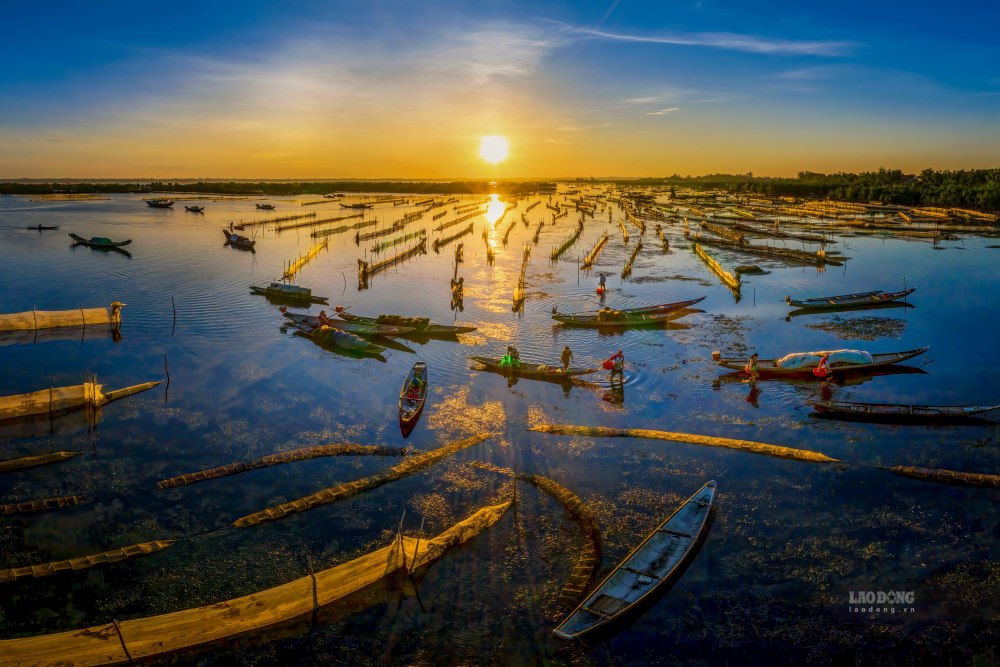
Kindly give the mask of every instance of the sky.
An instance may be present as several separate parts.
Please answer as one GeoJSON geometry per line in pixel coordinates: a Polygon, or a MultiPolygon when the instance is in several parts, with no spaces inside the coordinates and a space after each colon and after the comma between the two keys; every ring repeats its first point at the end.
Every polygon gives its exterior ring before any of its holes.
{"type": "Polygon", "coordinates": [[[0,47],[0,179],[31,178],[538,178],[697,175],[717,172],[791,177],[800,172],[993,168],[1000,164],[1000,2],[716,2],[712,0],[475,2],[183,1],[167,3],[74,2],[4,3],[0,47]],[[486,162],[478,152],[485,135],[501,135],[509,142],[509,156],[497,165],[486,162]]]}

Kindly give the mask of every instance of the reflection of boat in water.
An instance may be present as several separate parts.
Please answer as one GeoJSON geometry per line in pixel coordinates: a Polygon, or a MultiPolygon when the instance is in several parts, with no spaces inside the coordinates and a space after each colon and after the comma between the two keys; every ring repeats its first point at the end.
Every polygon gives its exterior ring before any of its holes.
{"type": "Polygon", "coordinates": [[[576,639],[613,622],[626,615],[665,584],[675,581],[697,551],[696,547],[707,532],[715,499],[716,481],[709,481],[653,531],[634,549],[617,566],[593,591],[553,632],[562,639],[576,639]]]}
{"type": "Polygon", "coordinates": [[[881,423],[942,424],[994,424],[996,422],[976,416],[1000,409],[1000,405],[982,406],[939,406],[853,402],[849,401],[808,401],[817,412],[809,416],[821,418],[881,423]]]}
{"type": "MultiPolygon", "coordinates": [[[[915,350],[886,353],[864,353],[870,361],[864,361],[856,363],[838,361],[831,356],[838,352],[845,353],[852,353],[857,352],[850,350],[839,350],[829,354],[830,358],[828,369],[828,375],[833,375],[851,371],[859,371],[886,366],[894,365],[922,354],[930,348],[924,347],[915,350]]],[[[768,377],[795,377],[806,378],[813,377],[816,364],[808,365],[783,366],[778,363],[782,359],[759,359],[757,372],[761,378],[768,377]]],[[[717,362],[721,367],[737,370],[742,372],[748,359],[723,358],[717,362]]],[[[804,353],[821,358],[824,353],[804,353]]]]}
{"type": "Polygon", "coordinates": [[[854,307],[892,302],[903,298],[915,291],[915,287],[894,292],[882,292],[878,290],[870,292],[831,296],[797,300],[793,300],[790,296],[786,296],[785,300],[789,305],[797,308],[813,310],[823,310],[835,308],[854,307]]]}
{"type": "Polygon", "coordinates": [[[818,309],[800,308],[790,311],[787,315],[786,320],[796,317],[806,315],[821,315],[842,312],[854,312],[878,310],[893,309],[899,308],[904,309],[911,309],[917,307],[910,303],[903,301],[889,301],[891,302],[878,303],[856,306],[841,306],[818,309]]]}

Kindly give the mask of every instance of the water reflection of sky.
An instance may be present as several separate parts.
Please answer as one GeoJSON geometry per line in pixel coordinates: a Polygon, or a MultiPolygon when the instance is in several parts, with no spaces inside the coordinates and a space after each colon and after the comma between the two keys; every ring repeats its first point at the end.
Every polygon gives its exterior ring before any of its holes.
{"type": "MultiPolygon", "coordinates": [[[[778,647],[798,647],[803,631],[815,642],[841,646],[829,609],[854,586],[930,589],[938,579],[978,582],[970,564],[997,558],[997,515],[990,491],[940,486],[895,477],[869,466],[903,464],[997,473],[996,427],[910,428],[821,422],[809,418],[806,401],[824,395],[815,382],[763,382],[753,398],[746,384],[722,380],[710,352],[773,355],[842,346],[887,352],[931,345],[929,353],[911,362],[926,373],[883,376],[828,390],[837,399],[948,404],[1000,402],[991,378],[998,363],[995,294],[1000,274],[991,240],[972,238],[941,245],[851,236],[836,245],[851,261],[825,271],[760,264],[772,273],[747,278],[739,304],[688,248],[678,226],[668,225],[669,253],[648,237],[628,282],[617,277],[633,246],[623,246],[616,209],[587,220],[582,238],[554,265],[547,257],[576,227],[575,211],[552,226],[546,198],[520,221],[527,199],[495,226],[509,202],[493,195],[470,235],[379,274],[358,292],[357,259],[372,260],[370,246],[341,233],[300,272],[298,282],[361,315],[396,312],[480,327],[457,342],[408,343],[415,353],[388,349],[384,361],[343,357],[283,331],[278,309],[246,288],[278,278],[283,266],[315,244],[308,227],[279,234],[258,229],[255,255],[222,246],[221,225],[263,217],[250,200],[205,203],[205,215],[147,208],[137,197],[114,196],[106,202],[34,203],[11,197],[0,199],[0,249],[5,270],[0,312],[127,303],[121,343],[102,337],[0,346],[0,394],[78,383],[87,371],[113,389],[170,375],[170,385],[104,408],[95,434],[75,422],[54,432],[0,430],[0,460],[62,449],[88,452],[68,463],[0,476],[0,503],[82,493],[93,501],[78,508],[11,520],[1,528],[4,567],[73,557],[143,540],[193,536],[164,553],[121,566],[12,584],[0,604],[2,634],[35,633],[182,609],[250,592],[304,575],[306,552],[323,568],[385,543],[404,509],[411,529],[425,516],[433,533],[495,498],[508,480],[466,463],[476,460],[552,477],[592,505],[604,534],[606,565],[615,562],[676,505],[711,477],[719,480],[719,515],[701,554],[678,585],[602,650],[562,649],[548,637],[560,614],[555,601],[581,537],[567,514],[539,490],[521,485],[519,512],[429,569],[420,598],[394,599],[345,618],[292,645],[362,659],[374,645],[390,645],[401,659],[449,654],[477,663],[501,650],[518,661],[575,660],[578,651],[599,662],[607,649],[623,662],[650,661],[667,635],[678,656],[766,644],[753,637],[754,628],[771,627],[778,647]],[[343,441],[432,448],[478,430],[498,435],[418,475],[337,504],[254,529],[226,529],[239,516],[379,471],[392,463],[377,457],[321,459],[279,466],[165,492],[154,487],[164,477],[314,444],[343,441]],[[739,437],[820,451],[852,464],[844,469],[663,442],[558,437],[526,432],[528,424],[544,421],[652,428],[739,437]],[[572,389],[470,370],[468,355],[498,356],[512,343],[526,360],[555,362],[568,344],[580,365],[596,365],[620,347],[627,358],[625,387],[612,391],[603,373],[572,389]],[[556,327],[549,313],[701,297],[700,310],[670,329],[605,333],[556,327]],[[914,308],[786,318],[784,297],[842,293],[915,285],[914,308]],[[430,366],[430,399],[421,423],[405,442],[395,422],[398,387],[417,358],[430,366]],[[594,269],[612,272],[607,297],[597,299],[594,274],[578,271],[577,263],[605,230],[610,238],[594,269]],[[132,258],[71,246],[66,233],[132,239],[132,258]],[[510,311],[525,245],[546,220],[527,269],[527,301],[522,314],[510,311]],[[836,332],[867,331],[873,327],[894,337],[841,339],[836,332]],[[462,310],[453,310],[450,280],[464,277],[462,310]],[[56,232],[25,231],[38,223],[61,226],[56,232]],[[464,242],[464,261],[455,267],[453,249],[464,242]],[[857,317],[885,318],[858,329],[857,317]],[[496,251],[495,264],[486,263],[486,242],[496,251]]],[[[936,601],[918,618],[890,620],[887,642],[930,627],[969,647],[961,630],[945,628],[944,619],[970,620],[983,610],[936,601]]],[[[429,214],[406,229],[428,228],[431,241],[459,230],[431,231],[460,212],[431,223],[429,214]]],[[[374,213],[385,226],[414,209],[381,205],[374,213]]],[[[276,199],[274,216],[309,211],[290,199],[276,199]]],[[[710,251],[728,269],[747,260],[723,251],[710,251]]],[[[319,217],[341,216],[338,205],[315,206],[319,217]]]]}

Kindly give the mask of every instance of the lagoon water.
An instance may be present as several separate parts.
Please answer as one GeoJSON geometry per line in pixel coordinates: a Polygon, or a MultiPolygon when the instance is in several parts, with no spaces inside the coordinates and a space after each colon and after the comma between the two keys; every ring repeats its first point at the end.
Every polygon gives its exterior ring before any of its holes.
{"type": "MultiPolygon", "coordinates": [[[[103,306],[116,299],[126,303],[121,340],[98,336],[0,345],[0,396],[77,383],[89,372],[112,389],[169,376],[169,384],[103,408],[96,428],[74,414],[43,425],[0,427],[0,460],[60,450],[87,452],[66,463],[0,475],[0,504],[80,494],[90,501],[75,508],[0,519],[0,568],[71,558],[153,539],[180,540],[162,553],[110,566],[5,584],[0,599],[0,638],[26,636],[175,611],[251,593],[307,575],[307,554],[318,570],[388,544],[403,513],[406,532],[433,535],[511,490],[510,478],[469,464],[478,461],[549,477],[579,495],[594,511],[603,534],[603,574],[709,478],[719,481],[718,510],[710,534],[684,577],[616,635],[588,644],[564,644],[550,634],[564,612],[556,600],[585,537],[557,502],[530,485],[519,484],[517,511],[427,569],[417,591],[391,591],[303,635],[266,637],[209,654],[215,663],[638,664],[771,658],[829,661],[861,650],[926,661],[953,654],[970,658],[997,643],[996,563],[1000,560],[1000,508],[996,490],[943,485],[895,476],[876,467],[908,465],[999,474],[998,426],[886,426],[813,419],[807,401],[821,398],[933,404],[998,403],[1000,251],[994,239],[971,236],[938,244],[869,237],[836,237],[848,263],[824,271],[759,262],[770,274],[746,277],[739,303],[693,253],[677,222],[665,226],[671,248],[664,254],[650,224],[629,281],[617,277],[639,234],[624,246],[614,204],[587,218],[582,238],[555,264],[548,254],[574,231],[577,212],[552,225],[547,196],[520,221],[528,196],[497,225],[476,217],[473,234],[374,276],[359,290],[356,260],[371,260],[371,240],[356,246],[353,231],[329,237],[329,245],[301,270],[295,281],[360,315],[399,313],[478,326],[475,334],[387,350],[383,359],[345,357],[285,330],[279,309],[247,288],[266,284],[315,243],[309,226],[279,233],[256,226],[255,254],[224,246],[223,224],[317,211],[319,218],[348,214],[335,203],[303,208],[306,198],[272,197],[276,211],[256,211],[253,199],[178,202],[173,209],[149,209],[137,195],[114,195],[105,201],[39,202],[0,196],[0,312],[103,306]],[[416,475],[347,500],[249,529],[229,527],[240,516],[380,471],[399,460],[379,457],[326,458],[282,465],[169,490],[155,487],[166,477],[316,444],[350,442],[430,449],[480,431],[497,435],[416,475]],[[881,352],[931,348],[907,364],[920,372],[866,377],[845,386],[805,382],[762,381],[755,392],[714,365],[710,353],[769,358],[796,351],[846,347],[881,352]],[[596,310],[595,274],[578,271],[577,261],[606,230],[610,239],[594,270],[613,272],[604,304],[621,307],[707,296],[696,312],[664,328],[608,333],[554,326],[550,311],[596,310]],[[846,463],[822,466],[728,450],[649,440],[572,438],[528,432],[527,426],[544,421],[668,430],[742,438],[823,452],[846,463]],[[627,360],[624,390],[611,390],[604,371],[571,388],[471,370],[469,355],[498,356],[512,343],[526,360],[554,363],[569,344],[579,365],[595,366],[620,348],[627,360]],[[781,299],[904,287],[917,286],[908,308],[794,317],[781,299]],[[429,365],[431,391],[421,421],[406,440],[395,419],[399,386],[416,359],[429,365]],[[873,620],[848,611],[849,592],[914,590],[913,610],[873,620]],[[523,312],[511,309],[523,251],[541,220],[546,222],[531,252],[523,312]],[[74,246],[66,233],[133,240],[125,255],[74,246]],[[453,307],[450,285],[456,243],[464,243],[462,310],[453,307]],[[204,215],[184,212],[184,203],[206,205],[204,215]],[[497,254],[488,265],[484,228],[497,254]],[[58,231],[26,231],[37,224],[61,226],[58,231]],[[501,236],[516,221],[505,247],[501,236]]],[[[417,207],[381,205],[367,214],[388,225],[417,207]]],[[[431,229],[458,216],[449,203],[445,218],[412,222],[405,230],[431,229]]],[[[748,259],[710,249],[727,269],[748,259]]]]}

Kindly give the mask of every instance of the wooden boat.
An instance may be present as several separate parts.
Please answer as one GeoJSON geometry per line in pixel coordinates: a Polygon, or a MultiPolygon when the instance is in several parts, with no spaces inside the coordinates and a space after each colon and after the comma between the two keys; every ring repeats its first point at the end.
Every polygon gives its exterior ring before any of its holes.
{"type": "Polygon", "coordinates": [[[601,311],[590,313],[562,314],[556,313],[552,314],[552,318],[565,325],[570,326],[604,328],[623,328],[641,326],[649,326],[665,324],[688,314],[685,310],[656,313],[632,313],[624,311],[614,311],[603,313],[601,311]]]}
{"type": "MultiPolygon", "coordinates": [[[[885,353],[871,353],[872,363],[848,364],[841,365],[836,363],[830,365],[829,370],[831,375],[839,372],[863,370],[896,364],[920,355],[927,351],[930,347],[924,347],[909,351],[885,353]]],[[[757,363],[759,376],[784,377],[813,377],[813,367],[784,368],[777,366],[774,359],[759,359],[757,363]]],[[[718,361],[719,365],[734,370],[743,371],[748,359],[723,358],[718,361]]]]}
{"type": "Polygon", "coordinates": [[[425,404],[428,385],[428,374],[425,362],[419,361],[414,364],[402,386],[399,397],[399,424],[404,433],[404,437],[409,435],[409,433],[415,425],[421,414],[425,404]],[[419,388],[412,388],[411,384],[414,378],[419,380],[419,388]]]}
{"type": "Polygon", "coordinates": [[[39,231],[50,230],[58,230],[60,226],[44,226],[40,224],[36,226],[29,226],[25,228],[28,230],[35,230],[39,231]]]}
{"type": "Polygon", "coordinates": [[[191,212],[200,213],[204,212],[204,207],[202,206],[185,206],[185,210],[191,212]]]}
{"type": "Polygon", "coordinates": [[[445,336],[471,332],[477,330],[477,327],[467,326],[456,326],[442,325],[431,323],[428,318],[410,318],[393,315],[382,315],[375,318],[359,316],[349,313],[342,307],[337,306],[337,315],[344,320],[372,324],[387,324],[391,321],[406,322],[406,326],[412,326],[414,330],[411,335],[418,336],[445,336]]]}
{"type": "Polygon", "coordinates": [[[348,204],[340,203],[341,208],[356,209],[371,209],[375,206],[373,204],[359,203],[348,204]]]}
{"type": "Polygon", "coordinates": [[[915,287],[894,292],[883,292],[879,290],[871,292],[796,300],[793,300],[790,296],[786,296],[785,300],[788,305],[803,309],[818,310],[851,306],[859,306],[890,302],[903,298],[915,291],[915,287]]]}
{"type": "Polygon", "coordinates": [[[275,209],[275,205],[266,203],[262,204],[257,202],[256,207],[256,208],[260,210],[273,210],[275,209]]]}
{"type": "Polygon", "coordinates": [[[173,206],[175,202],[172,200],[165,198],[160,198],[154,199],[145,200],[148,206],[156,208],[169,208],[173,206]]]}
{"type": "MultiPolygon", "coordinates": [[[[1000,410],[1000,404],[989,406],[939,406],[871,403],[842,401],[808,401],[821,416],[856,420],[882,422],[912,422],[916,423],[937,422],[960,422],[991,411],[1000,410]]],[[[985,420],[975,420],[981,422],[985,420]]]]}
{"type": "Polygon", "coordinates": [[[695,553],[695,547],[708,530],[710,514],[715,500],[716,481],[709,481],[653,531],[597,586],[593,592],[556,627],[554,634],[563,639],[576,639],[623,616],[667,582],[673,580],[695,553]]]}
{"type": "Polygon", "coordinates": [[[702,301],[707,297],[702,297],[690,300],[670,303],[631,308],[621,308],[621,312],[632,314],[652,314],[672,312],[689,307],[702,301]]]}
{"type": "Polygon", "coordinates": [[[574,377],[593,373],[601,370],[597,368],[570,367],[564,371],[562,365],[552,365],[520,362],[517,367],[501,365],[501,359],[473,356],[469,358],[483,366],[485,370],[519,378],[536,379],[558,382],[570,382],[574,377]]]}
{"type": "MultiPolygon", "coordinates": [[[[330,320],[326,326],[337,330],[350,332],[355,334],[370,335],[393,336],[414,332],[412,328],[354,322],[335,320],[330,320]]],[[[301,327],[311,329],[320,327],[319,318],[315,316],[284,312],[284,317],[301,327]]]]}
{"type": "Polygon", "coordinates": [[[328,297],[312,296],[311,289],[298,286],[276,282],[271,282],[268,287],[262,287],[250,286],[250,290],[254,294],[265,296],[273,300],[281,300],[298,303],[313,303],[328,304],[328,297]]]}
{"type": "Polygon", "coordinates": [[[253,250],[255,245],[255,240],[230,232],[228,229],[222,228],[227,244],[237,248],[253,250]]]}
{"type": "Polygon", "coordinates": [[[91,237],[89,240],[74,234],[70,233],[71,238],[78,244],[98,248],[119,248],[131,244],[131,239],[119,242],[114,242],[105,237],[91,237]]]}

